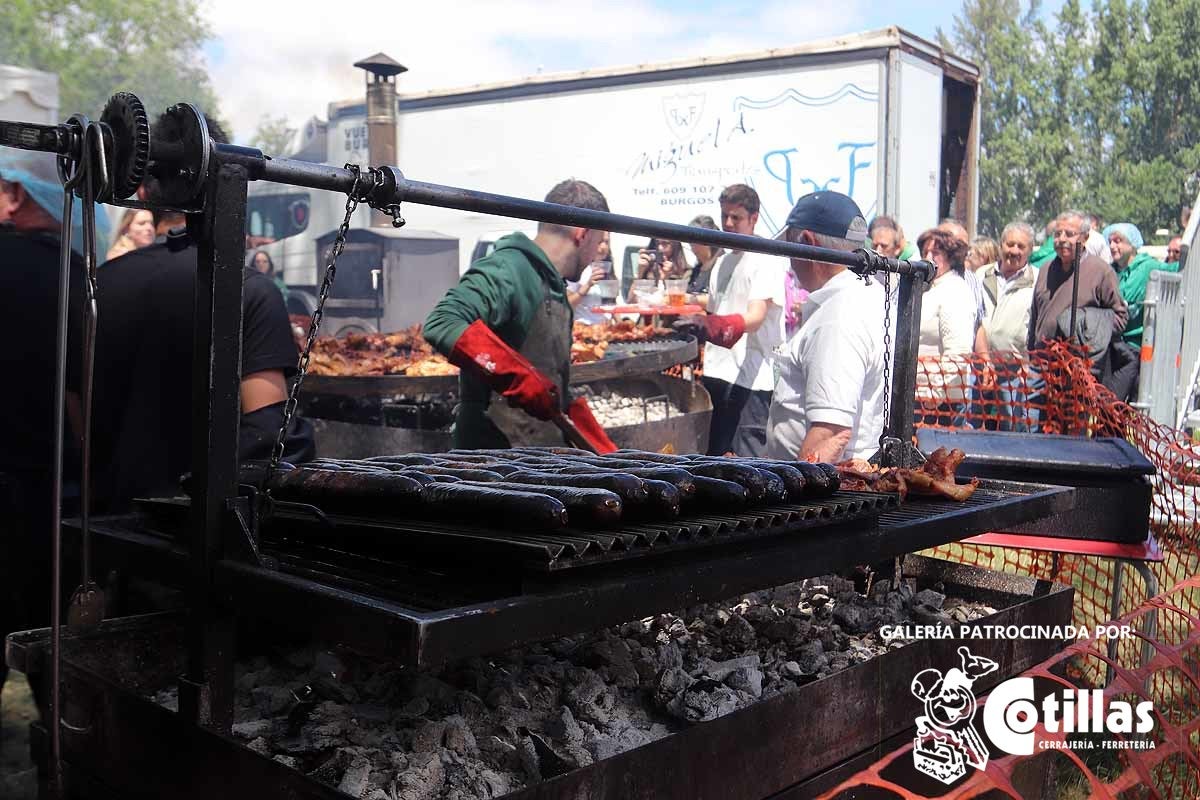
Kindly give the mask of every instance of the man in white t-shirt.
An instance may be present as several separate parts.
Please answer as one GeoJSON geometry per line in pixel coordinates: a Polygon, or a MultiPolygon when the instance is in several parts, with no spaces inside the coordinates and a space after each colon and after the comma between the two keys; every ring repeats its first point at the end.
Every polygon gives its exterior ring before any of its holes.
{"type": "MultiPolygon", "coordinates": [[[[792,258],[791,265],[802,286],[811,293],[802,307],[800,328],[786,344],[780,363],[780,380],[774,394],[768,426],[768,454],[769,458],[834,462],[846,458],[869,458],[877,449],[883,427],[884,293],[878,281],[868,285],[844,266],[792,258]]],[[[846,251],[862,248],[868,229],[860,210],[850,197],[836,192],[822,191],[800,197],[787,220],[786,237],[792,242],[846,251]]]]}
{"type": "MultiPolygon", "coordinates": [[[[748,457],[765,455],[767,419],[774,387],[773,352],[783,341],[787,261],[779,257],[735,251],[724,256],[711,272],[709,284],[708,314],[701,320],[707,339],[704,350],[703,381],[713,403],[708,452],[719,456],[731,451],[748,457]]],[[[759,197],[751,187],[739,184],[725,188],[720,197],[723,230],[752,236],[758,219],[759,197]]]]}

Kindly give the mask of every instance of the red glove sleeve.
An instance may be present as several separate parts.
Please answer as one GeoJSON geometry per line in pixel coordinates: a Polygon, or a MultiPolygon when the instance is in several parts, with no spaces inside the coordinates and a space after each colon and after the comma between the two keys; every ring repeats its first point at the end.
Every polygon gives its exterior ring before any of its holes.
{"type": "Polygon", "coordinates": [[[502,340],[482,320],[475,320],[460,336],[448,358],[450,362],[485,381],[492,389],[505,397],[510,404],[521,408],[538,419],[549,420],[561,411],[557,386],[547,377],[541,373],[526,359],[502,340]]]}
{"type": "Polygon", "coordinates": [[[743,316],[739,314],[731,314],[729,315],[708,315],[703,318],[703,323],[705,328],[708,341],[721,347],[730,348],[740,339],[745,332],[745,321],[743,316]]]}
{"type": "Polygon", "coordinates": [[[585,397],[578,397],[568,406],[567,415],[579,431],[589,442],[600,455],[614,452],[618,449],[608,436],[603,428],[595,418],[585,397]]]}

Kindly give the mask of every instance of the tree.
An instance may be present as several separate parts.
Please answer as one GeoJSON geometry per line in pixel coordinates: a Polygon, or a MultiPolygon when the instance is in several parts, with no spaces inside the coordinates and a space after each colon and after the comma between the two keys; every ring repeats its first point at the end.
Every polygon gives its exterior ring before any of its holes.
{"type": "Polygon", "coordinates": [[[1097,110],[1097,137],[1102,143],[1096,170],[1088,185],[1106,219],[1136,222],[1147,233],[1161,227],[1175,230],[1186,177],[1200,167],[1200,26],[1200,0],[1108,0],[1098,7],[1096,53],[1089,87],[1097,110]]]}
{"type": "Polygon", "coordinates": [[[290,146],[297,129],[288,126],[288,121],[286,117],[273,118],[265,113],[260,119],[254,135],[250,141],[251,146],[258,148],[268,155],[287,155],[290,151],[290,146]]]}
{"type": "Polygon", "coordinates": [[[1045,185],[1045,165],[1031,160],[1029,154],[1039,148],[1034,121],[1042,111],[1037,96],[1037,86],[1044,62],[1036,58],[1032,25],[1039,8],[1036,0],[1023,13],[1020,0],[966,0],[960,13],[954,17],[952,39],[939,29],[938,36],[943,46],[980,66],[981,117],[980,122],[980,231],[996,234],[1010,221],[1029,218],[1045,185]]]}
{"type": "Polygon", "coordinates": [[[200,49],[211,34],[195,0],[141,0],[131,3],[115,3],[104,0],[3,0],[5,9],[0,30],[0,62],[59,74],[60,108],[64,117],[77,111],[96,118],[113,92],[126,89],[139,96],[152,119],[176,101],[192,102],[217,119],[219,110],[200,49]]]}

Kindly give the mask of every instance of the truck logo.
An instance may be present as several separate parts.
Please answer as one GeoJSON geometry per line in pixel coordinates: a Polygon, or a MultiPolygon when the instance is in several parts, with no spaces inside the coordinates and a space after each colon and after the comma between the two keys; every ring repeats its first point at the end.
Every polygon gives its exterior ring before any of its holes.
{"type": "Polygon", "coordinates": [[[705,94],[682,94],[662,98],[662,105],[665,118],[668,126],[677,139],[684,140],[690,138],[695,131],[702,117],[705,101],[705,94]]]}

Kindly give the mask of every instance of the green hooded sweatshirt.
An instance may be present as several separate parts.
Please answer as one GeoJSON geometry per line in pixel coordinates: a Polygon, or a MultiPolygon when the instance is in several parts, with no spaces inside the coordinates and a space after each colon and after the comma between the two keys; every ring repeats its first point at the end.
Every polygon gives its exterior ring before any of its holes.
{"type": "Polygon", "coordinates": [[[1168,271],[1164,264],[1146,253],[1136,253],[1125,269],[1118,272],[1118,282],[1120,294],[1128,306],[1129,312],[1128,322],[1122,337],[1124,341],[1136,348],[1141,348],[1144,322],[1143,316],[1143,303],[1150,274],[1153,270],[1168,271]]]}

